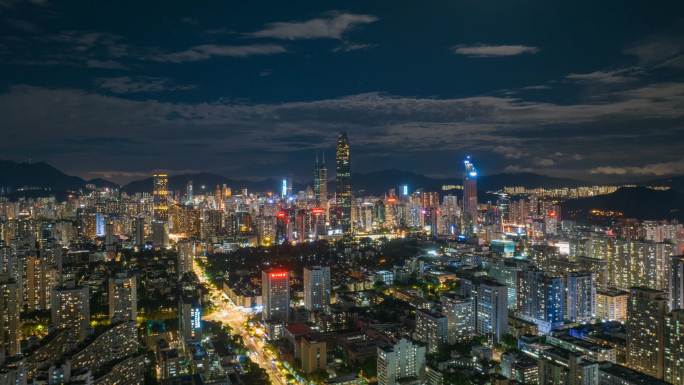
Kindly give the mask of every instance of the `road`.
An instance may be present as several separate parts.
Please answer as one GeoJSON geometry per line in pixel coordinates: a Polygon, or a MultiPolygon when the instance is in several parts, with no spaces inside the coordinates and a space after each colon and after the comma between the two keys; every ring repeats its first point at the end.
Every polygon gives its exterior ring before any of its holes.
{"type": "Polygon", "coordinates": [[[234,334],[241,336],[248,351],[250,359],[266,371],[272,384],[279,385],[288,385],[288,381],[278,369],[274,363],[276,358],[269,356],[265,349],[265,341],[263,335],[249,336],[244,329],[244,325],[248,319],[248,313],[241,308],[236,306],[210,281],[199,263],[194,263],[193,269],[199,280],[204,286],[208,288],[212,305],[216,306],[216,311],[202,318],[206,320],[220,322],[228,325],[234,334]]]}

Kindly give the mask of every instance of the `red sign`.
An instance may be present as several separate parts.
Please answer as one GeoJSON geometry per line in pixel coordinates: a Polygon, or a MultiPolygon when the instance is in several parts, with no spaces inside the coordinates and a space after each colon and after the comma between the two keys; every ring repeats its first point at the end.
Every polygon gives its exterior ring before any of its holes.
{"type": "Polygon", "coordinates": [[[271,273],[270,276],[272,278],[285,278],[287,277],[287,273],[285,272],[281,272],[283,273],[271,273]]]}

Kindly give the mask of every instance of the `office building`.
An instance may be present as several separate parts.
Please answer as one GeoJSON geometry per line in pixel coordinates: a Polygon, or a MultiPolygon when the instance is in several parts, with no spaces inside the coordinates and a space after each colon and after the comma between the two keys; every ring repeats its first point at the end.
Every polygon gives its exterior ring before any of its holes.
{"type": "Polygon", "coordinates": [[[123,321],[136,321],[137,315],[137,289],[136,276],[122,273],[109,278],[108,289],[109,317],[112,324],[123,321]]]}
{"type": "Polygon", "coordinates": [[[348,138],[346,133],[340,133],[337,138],[336,153],[336,199],[337,221],[338,226],[340,227],[344,234],[351,234],[352,230],[351,220],[352,212],[352,193],[351,178],[350,147],[348,138]]]}
{"type": "Polygon", "coordinates": [[[52,294],[51,316],[52,326],[57,329],[63,329],[75,334],[81,339],[85,338],[89,333],[90,314],[89,291],[88,286],[80,287],[70,284],[66,286],[54,288],[52,294]]]}
{"type": "Polygon", "coordinates": [[[330,267],[315,266],[310,268],[304,268],[303,276],[304,296],[304,304],[306,309],[310,311],[314,311],[327,309],[330,304],[331,290],[330,271],[330,267]]]}
{"type": "Polygon", "coordinates": [[[153,189],[153,217],[154,221],[163,222],[168,222],[168,175],[164,173],[158,173],[153,175],[153,180],[154,184],[153,189]]]}
{"type": "Polygon", "coordinates": [[[300,339],[301,345],[300,350],[302,371],[307,374],[310,374],[320,370],[325,370],[327,362],[327,348],[326,341],[317,337],[317,336],[308,334],[310,335],[303,335],[300,339]]]}
{"type": "Polygon", "coordinates": [[[327,205],[328,192],[327,189],[328,176],[327,173],[327,168],[325,160],[325,153],[323,153],[321,162],[316,154],[316,159],[314,169],[314,196],[317,206],[324,209],[327,205]]]}
{"type": "Polygon", "coordinates": [[[273,321],[285,323],[288,322],[290,307],[290,298],[289,271],[281,270],[269,270],[267,271],[262,271],[262,302],[263,306],[262,317],[263,321],[273,321]]]}
{"type": "Polygon", "coordinates": [[[138,248],[142,248],[145,242],[145,221],[143,217],[136,217],[134,223],[135,229],[134,238],[135,244],[138,248]]]}
{"type": "Polygon", "coordinates": [[[426,357],[426,348],[403,338],[391,345],[383,346],[377,348],[377,373],[378,385],[394,385],[406,383],[414,383],[418,384],[423,382],[425,377],[426,357]]]}
{"type": "Polygon", "coordinates": [[[636,287],[631,289],[628,305],[626,326],[627,336],[627,366],[633,369],[659,379],[663,379],[664,357],[664,321],[667,308],[667,300],[664,292],[643,287],[636,287]]]}

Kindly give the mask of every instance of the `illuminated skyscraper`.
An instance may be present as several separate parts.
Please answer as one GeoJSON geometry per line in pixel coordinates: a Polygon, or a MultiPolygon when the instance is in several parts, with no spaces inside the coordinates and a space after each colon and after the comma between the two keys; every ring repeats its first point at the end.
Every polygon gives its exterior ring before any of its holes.
{"type": "Polygon", "coordinates": [[[342,229],[345,234],[350,234],[352,230],[351,225],[352,197],[351,177],[350,156],[350,148],[348,138],[346,133],[340,133],[337,138],[336,153],[336,196],[337,216],[338,224],[342,229]]]}
{"type": "Polygon", "coordinates": [[[669,383],[677,385],[684,385],[684,309],[679,309],[673,311],[665,317],[665,346],[664,359],[665,363],[664,372],[664,380],[669,383]]]}
{"type": "Polygon", "coordinates": [[[463,209],[464,229],[463,233],[469,233],[473,232],[473,227],[477,225],[478,213],[477,181],[478,174],[476,169],[469,156],[468,155],[464,161],[463,193],[463,209]]]}
{"type": "Polygon", "coordinates": [[[321,310],[327,309],[330,304],[331,287],[330,276],[330,267],[315,266],[310,268],[304,268],[303,280],[304,292],[304,300],[305,308],[310,311],[321,310]]]}
{"type": "Polygon", "coordinates": [[[137,316],[137,290],[136,277],[125,274],[119,274],[109,279],[108,288],[109,316],[112,324],[122,321],[135,321],[137,316]]]}
{"type": "Polygon", "coordinates": [[[21,353],[21,323],[20,319],[21,303],[21,290],[20,285],[7,274],[0,274],[0,360],[5,356],[14,356],[21,353]]]}
{"type": "Polygon", "coordinates": [[[684,256],[676,256],[671,258],[669,290],[670,310],[684,309],[684,256]]]}
{"type": "Polygon", "coordinates": [[[667,307],[667,301],[664,292],[643,287],[633,287],[630,291],[626,324],[627,336],[627,366],[631,368],[659,379],[663,379],[664,357],[664,320],[667,307]]]}
{"type": "Polygon", "coordinates": [[[284,270],[270,270],[268,271],[262,271],[262,300],[263,306],[262,319],[266,321],[272,321],[287,322],[289,317],[290,296],[289,285],[289,272],[284,270]]]}
{"type": "Polygon", "coordinates": [[[325,161],[325,154],[323,154],[322,161],[319,161],[317,154],[316,159],[314,169],[314,191],[316,202],[319,207],[325,207],[327,200],[327,167],[325,161]]]}
{"type": "Polygon", "coordinates": [[[194,198],[194,194],[193,189],[194,189],[192,180],[188,180],[186,187],[186,202],[191,204],[194,198]]]}
{"type": "Polygon", "coordinates": [[[90,313],[89,290],[88,286],[77,287],[72,284],[65,287],[61,287],[53,289],[51,311],[52,326],[58,329],[65,329],[77,335],[80,339],[84,339],[88,334],[90,319],[90,313]]]}
{"type": "Polygon", "coordinates": [[[168,175],[164,173],[158,173],[153,176],[154,181],[153,198],[153,216],[155,221],[164,222],[168,222],[168,175]]]}

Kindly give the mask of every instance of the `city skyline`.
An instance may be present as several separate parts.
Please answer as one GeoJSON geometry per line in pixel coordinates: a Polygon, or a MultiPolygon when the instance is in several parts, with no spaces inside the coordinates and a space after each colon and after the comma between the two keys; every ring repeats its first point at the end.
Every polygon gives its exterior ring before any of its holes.
{"type": "Polygon", "coordinates": [[[240,178],[264,178],[293,173],[298,177],[309,175],[311,155],[323,151],[332,160],[334,139],[338,131],[348,131],[354,151],[355,169],[369,172],[393,168],[435,176],[454,176],[454,164],[470,153],[488,173],[525,171],[590,180],[622,180],[684,173],[682,147],[682,41],[684,33],[681,2],[667,1],[656,7],[643,3],[625,6],[620,2],[603,2],[585,11],[589,2],[562,4],[534,1],[518,7],[464,2],[419,4],[404,1],[389,8],[364,2],[349,2],[342,5],[300,4],[296,6],[210,3],[201,8],[181,3],[167,3],[161,17],[156,8],[129,2],[95,9],[88,3],[61,4],[49,1],[4,1],[0,7],[2,39],[0,43],[0,112],[4,118],[2,150],[4,158],[44,160],[68,172],[88,179],[102,177],[119,181],[135,179],[161,168],[173,174],[204,171],[240,178]]]}

